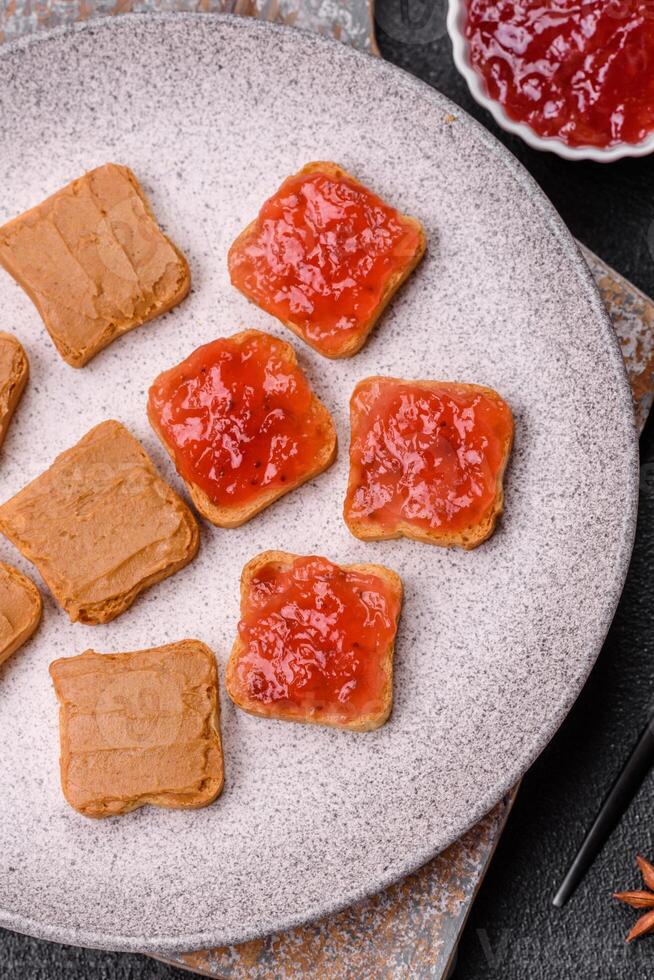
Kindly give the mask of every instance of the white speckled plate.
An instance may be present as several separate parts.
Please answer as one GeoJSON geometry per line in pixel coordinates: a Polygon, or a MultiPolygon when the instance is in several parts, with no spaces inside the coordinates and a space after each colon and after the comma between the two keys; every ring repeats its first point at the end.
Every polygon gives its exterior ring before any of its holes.
{"type": "MultiPolygon", "coordinates": [[[[11,495],[98,421],[112,416],[128,424],[176,487],[180,483],[147,423],[144,398],[152,377],[200,344],[251,325],[293,340],[308,375],[337,422],[341,448],[335,467],[237,531],[203,527],[200,555],[188,568],[152,589],[116,622],[95,629],[71,624],[48,596],[39,634],[0,672],[0,925],[56,940],[125,949],[178,950],[237,941],[325,913],[382,886],[417,866],[478,820],[522,774],[551,737],[574,700],[601,647],[624,581],[635,526],[637,457],[630,396],[618,347],[594,287],[568,232],[530,178],[498,143],[438,93],[388,65],[323,39],[246,20],[178,15],[120,18],[10,47],[0,57],[0,222],[17,214],[84,171],[111,159],[131,166],[151,196],[156,213],[190,260],[194,292],[180,308],[121,339],[78,372],[59,359],[28,299],[6,275],[0,275],[1,328],[15,331],[28,348],[33,374],[0,460],[1,498],[11,495]],[[390,723],[375,733],[359,734],[259,720],[238,711],[222,696],[227,788],[216,804],[194,813],[145,808],[111,821],[90,822],[66,806],[59,788],[57,710],[46,667],[53,658],[93,647],[102,651],[131,650],[194,635],[211,645],[223,668],[236,630],[239,569],[263,548],[325,554],[339,562],[380,561],[400,571],[407,591],[396,655],[395,708],[390,723]],[[473,381],[497,387],[513,406],[518,426],[503,523],[491,542],[471,553],[449,552],[405,541],[365,544],[349,536],[340,515],[347,474],[347,402],[357,379],[379,373],[473,381]],[[349,361],[329,362],[302,345],[230,287],[226,267],[227,246],[284,176],[316,157],[336,160],[427,226],[429,254],[389,309],[362,353],[349,361]]],[[[30,568],[3,539],[0,558],[30,568]]]]}

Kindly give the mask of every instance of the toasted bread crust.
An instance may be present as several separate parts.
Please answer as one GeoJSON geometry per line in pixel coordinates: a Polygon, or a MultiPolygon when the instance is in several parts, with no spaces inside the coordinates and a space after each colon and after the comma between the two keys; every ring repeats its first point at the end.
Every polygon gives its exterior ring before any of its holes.
{"type": "MultiPolygon", "coordinates": [[[[420,220],[405,214],[399,214],[403,223],[415,227],[419,236],[418,248],[405,268],[393,274],[386,283],[380,302],[369,317],[352,336],[348,337],[337,350],[328,352],[324,350],[303,333],[300,327],[288,320],[280,320],[284,325],[305,343],[323,356],[335,360],[354,356],[363,346],[378,320],[396,293],[414,270],[424,255],[427,242],[425,232],[420,220]]],[[[331,161],[314,161],[307,164],[299,170],[296,176],[318,172],[337,179],[343,178],[369,191],[369,188],[343,168],[331,161]]],[[[229,250],[230,254],[249,238],[259,219],[255,218],[235,239],[229,250]]]]}
{"type": "Polygon", "coordinates": [[[11,565],[0,562],[0,576],[4,577],[18,589],[22,590],[30,605],[30,611],[24,622],[23,626],[10,643],[3,648],[0,644],[0,664],[2,664],[30,638],[37,628],[40,622],[42,614],[42,599],[40,591],[32,581],[11,565]]]}
{"type": "MultiPolygon", "coordinates": [[[[311,407],[312,417],[318,421],[325,432],[325,440],[321,452],[312,460],[310,465],[302,476],[284,486],[264,489],[254,498],[244,505],[232,506],[218,505],[213,502],[202,488],[180,475],[198,512],[209,521],[216,526],[228,529],[238,527],[250,520],[278,499],[317,476],[331,466],[337,455],[337,433],[330,413],[320,400],[313,393],[311,407]]],[[[148,417],[151,425],[175,465],[174,451],[168,444],[148,404],[148,417]]],[[[294,367],[298,366],[297,356],[292,346],[279,338],[275,338],[283,347],[283,354],[288,363],[294,367]]],[[[228,339],[235,341],[243,341],[250,337],[269,336],[262,331],[249,329],[232,335],[228,339]]]]}
{"type": "MultiPolygon", "coordinates": [[[[405,538],[442,547],[459,547],[465,550],[472,550],[487,540],[493,533],[504,508],[504,493],[503,480],[513,444],[514,428],[512,424],[510,438],[503,448],[502,463],[497,475],[495,497],[489,510],[482,521],[458,532],[445,532],[423,528],[406,521],[400,521],[386,530],[373,521],[349,518],[346,505],[343,512],[345,522],[352,534],[360,540],[389,540],[405,538]]],[[[427,389],[440,389],[450,386],[471,394],[482,394],[507,404],[495,390],[485,386],[460,382],[449,382],[425,380],[416,381],[378,376],[369,376],[357,384],[350,401],[350,417],[351,439],[353,441],[358,419],[354,406],[354,400],[359,387],[372,382],[390,382],[394,384],[404,384],[427,389]]],[[[350,469],[347,494],[356,487],[356,481],[351,467],[350,469]]]]}
{"type": "Polygon", "coordinates": [[[57,659],[50,664],[49,670],[60,705],[60,770],[62,791],[67,802],[84,816],[97,819],[125,814],[147,804],[176,809],[195,809],[208,805],[220,795],[224,786],[224,763],[220,727],[220,705],[218,679],[215,657],[210,648],[200,641],[193,639],[186,639],[159,647],[122,654],[99,654],[92,650],[87,650],[77,657],[57,659]],[[179,654],[187,651],[200,654],[205,658],[209,672],[209,687],[213,703],[208,719],[209,727],[208,739],[216,756],[215,771],[209,774],[198,791],[183,793],[166,791],[158,793],[142,792],[130,798],[116,797],[80,804],[71,791],[68,776],[72,756],[69,724],[71,713],[67,700],[61,688],[60,673],[71,660],[79,661],[83,656],[91,664],[94,659],[126,658],[151,654],[167,654],[169,651],[179,654]]]}
{"type": "MultiPolygon", "coordinates": [[[[259,702],[249,700],[239,684],[237,673],[238,662],[246,648],[241,638],[237,635],[226,667],[225,686],[230,699],[240,708],[251,715],[306,724],[314,724],[361,732],[372,731],[382,726],[390,716],[393,700],[393,663],[395,639],[383,654],[382,667],[386,675],[382,710],[377,714],[364,715],[348,723],[323,718],[318,719],[308,716],[300,718],[276,706],[274,716],[264,709],[259,702]]],[[[263,567],[272,564],[282,569],[290,566],[299,555],[275,550],[271,550],[258,554],[244,566],[241,576],[240,590],[242,610],[248,596],[252,581],[263,567]]],[[[385,566],[368,563],[358,563],[349,565],[339,565],[344,570],[373,575],[383,579],[397,597],[400,608],[404,591],[400,575],[385,566]]]]}
{"type": "Polygon", "coordinates": [[[51,319],[49,307],[40,294],[24,279],[20,269],[4,239],[17,227],[38,217],[46,207],[64,191],[91,176],[95,171],[88,172],[57,191],[46,199],[10,221],[0,228],[0,263],[22,288],[35,306],[56,348],[63,359],[73,367],[81,368],[94,356],[120,336],[168,311],[182,301],[188,293],[191,285],[190,271],[187,260],[180,250],[161,230],[148,199],[131,169],[120,164],[105,164],[104,166],[120,172],[129,182],[132,188],[141,201],[148,216],[155,225],[157,234],[171,247],[180,263],[179,283],[175,291],[160,301],[155,299],[150,308],[141,315],[127,319],[123,322],[109,322],[101,334],[84,346],[71,346],[57,329],[51,319]]]}
{"type": "Polygon", "coordinates": [[[26,386],[29,374],[29,362],[24,349],[18,340],[13,335],[0,331],[0,346],[12,351],[11,364],[7,372],[3,371],[0,377],[0,447],[1,447],[9,427],[13,414],[26,386]]]}

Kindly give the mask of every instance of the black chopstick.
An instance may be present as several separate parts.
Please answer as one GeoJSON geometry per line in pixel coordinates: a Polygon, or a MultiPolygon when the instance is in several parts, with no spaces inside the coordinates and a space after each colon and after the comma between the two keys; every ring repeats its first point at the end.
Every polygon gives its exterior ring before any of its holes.
{"type": "Polygon", "coordinates": [[[604,801],[597,815],[553,900],[553,904],[560,908],[568,901],[620,819],[654,762],[654,726],[651,720],[642,732],[636,745],[604,801]]]}

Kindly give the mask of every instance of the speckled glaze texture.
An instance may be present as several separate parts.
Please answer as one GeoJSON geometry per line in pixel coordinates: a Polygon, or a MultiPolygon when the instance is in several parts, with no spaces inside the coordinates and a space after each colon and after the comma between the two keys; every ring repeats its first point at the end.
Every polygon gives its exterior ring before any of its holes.
{"type": "Polygon", "coordinates": [[[474,827],[419,870],[381,892],[331,916],[292,929],[237,945],[174,955],[168,962],[223,980],[365,980],[427,980],[447,977],[460,929],[475,895],[479,882],[479,869],[489,858],[499,837],[511,805],[511,799],[504,799],[474,827]]]}
{"type": "MultiPolygon", "coordinates": [[[[112,415],[127,424],[174,485],[182,489],[145,419],[145,396],[150,379],[200,344],[251,325],[286,337],[284,329],[229,287],[225,259],[229,243],[283,177],[311,159],[332,157],[426,227],[431,248],[358,357],[333,364],[297,343],[300,362],[335,420],[342,449],[335,467],[239,530],[204,529],[199,557],[181,573],[154,588],[117,622],[94,629],[70,625],[47,597],[43,628],[0,674],[0,735],[3,745],[0,839],[0,924],[65,942],[121,948],[173,951],[234,942],[282,928],[344,906],[409,872],[470,827],[503,795],[541,750],[569,708],[596,657],[619,596],[632,544],[638,464],[631,401],[617,342],[577,249],[531,180],[496,142],[442,97],[395,69],[325,40],[248,21],[178,15],[160,18],[126,17],[10,48],[1,56],[2,222],[85,170],[111,159],[131,165],[149,195],[158,219],[190,260],[194,284],[190,298],[169,315],[117,342],[77,373],[60,362],[28,300],[6,275],[0,281],[3,317],[28,348],[33,379],[5,445],[2,496],[15,492],[92,425],[112,415]],[[238,711],[223,697],[226,787],[217,804],[192,814],[144,809],[97,826],[67,808],[58,786],[56,702],[46,674],[49,660],[87,648],[138,649],[192,635],[212,646],[224,668],[238,618],[238,573],[249,556],[268,548],[323,553],[338,562],[379,561],[401,572],[406,592],[396,656],[394,713],[386,727],[365,735],[261,721],[238,711]],[[507,511],[499,532],[476,553],[450,553],[402,541],[366,545],[349,536],[340,515],[347,474],[347,401],[357,379],[376,373],[471,380],[494,387],[508,399],[517,420],[516,446],[507,478],[507,511]]],[[[27,568],[4,541],[0,557],[27,568]]]]}

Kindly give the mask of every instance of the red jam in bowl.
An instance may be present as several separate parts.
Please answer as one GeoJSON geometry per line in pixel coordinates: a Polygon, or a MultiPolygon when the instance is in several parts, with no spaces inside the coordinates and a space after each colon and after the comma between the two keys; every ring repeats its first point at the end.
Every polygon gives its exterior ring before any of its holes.
{"type": "Polygon", "coordinates": [[[401,598],[380,575],[339,566],[322,557],[294,557],[289,564],[270,562],[257,570],[243,599],[239,632],[243,647],[236,670],[238,683],[249,705],[258,705],[256,713],[343,724],[368,714],[378,714],[388,696],[389,673],[384,664],[395,636],[401,598]]]}
{"type": "Polygon", "coordinates": [[[484,79],[488,95],[502,104],[513,121],[526,123],[541,137],[555,137],[572,146],[609,147],[619,143],[637,144],[654,131],[654,2],[648,0],[561,0],[548,3],[533,0],[468,0],[467,38],[473,67],[484,79]]]}
{"type": "Polygon", "coordinates": [[[493,506],[513,433],[513,419],[508,405],[491,389],[445,382],[415,382],[386,378],[370,378],[358,383],[351,400],[350,477],[344,511],[347,523],[355,526],[359,521],[390,533],[405,524],[442,534],[460,532],[483,521],[493,506]]]}
{"type": "Polygon", "coordinates": [[[288,344],[259,331],[247,331],[229,338],[222,338],[199,348],[184,361],[160,375],[149,391],[148,414],[154,427],[167,446],[183,479],[200,487],[215,505],[244,505],[264,492],[296,483],[312,466],[328,437],[324,413],[318,411],[308,381],[296,362],[294,353],[288,344]]]}

